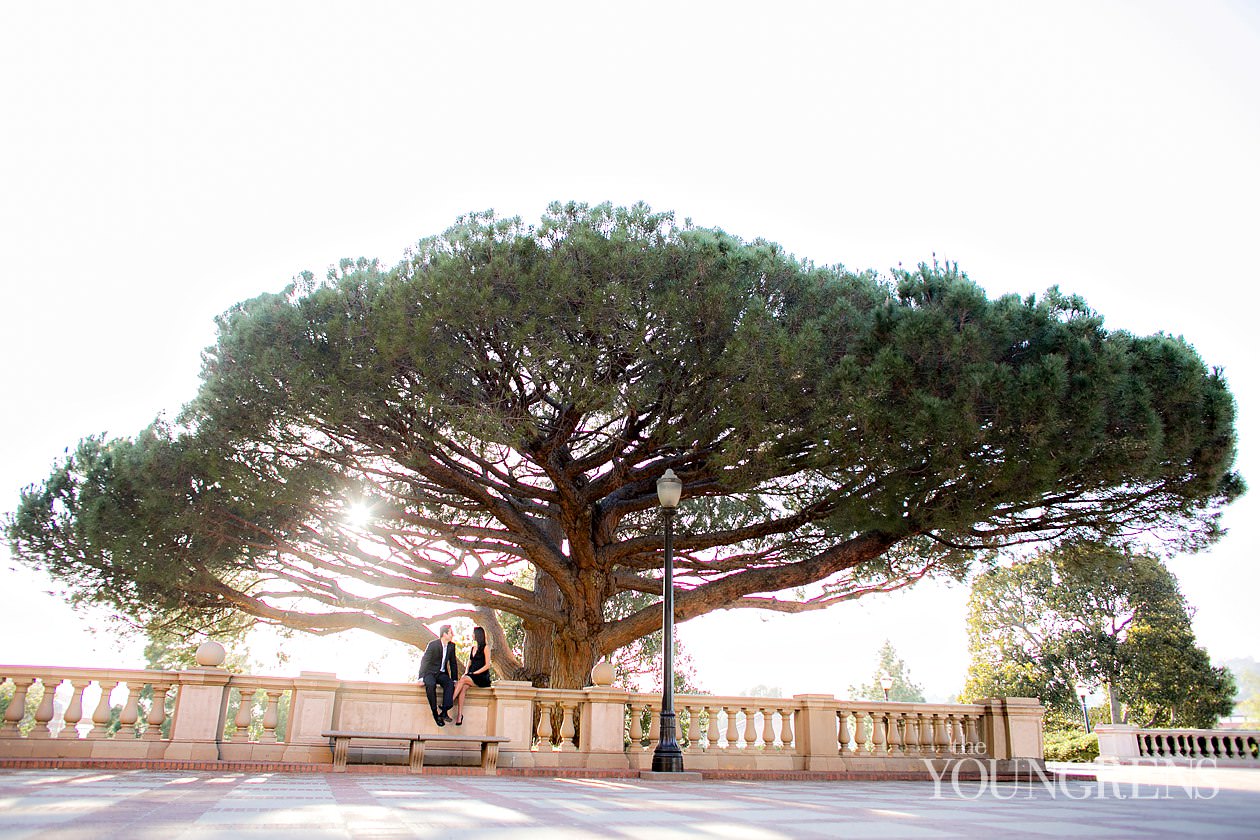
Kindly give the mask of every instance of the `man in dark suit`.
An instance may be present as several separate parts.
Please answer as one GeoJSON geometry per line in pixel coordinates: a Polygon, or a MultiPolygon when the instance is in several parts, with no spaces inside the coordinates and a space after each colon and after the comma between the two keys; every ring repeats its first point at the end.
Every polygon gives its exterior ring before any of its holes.
{"type": "Polygon", "coordinates": [[[446,721],[450,719],[448,712],[454,703],[452,698],[455,680],[458,676],[456,650],[453,640],[453,628],[449,625],[442,625],[439,638],[428,645],[423,655],[420,668],[420,679],[423,680],[428,701],[438,726],[444,726],[446,721]],[[443,689],[443,706],[439,712],[436,696],[436,688],[439,684],[443,689]]]}

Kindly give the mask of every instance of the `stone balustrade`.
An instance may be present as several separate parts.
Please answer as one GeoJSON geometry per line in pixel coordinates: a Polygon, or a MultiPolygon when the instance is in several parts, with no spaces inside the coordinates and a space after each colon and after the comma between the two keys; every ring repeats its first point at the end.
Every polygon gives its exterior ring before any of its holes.
{"type": "Polygon", "coordinates": [[[91,757],[159,757],[165,750],[170,724],[167,718],[168,694],[176,684],[175,675],[165,671],[26,667],[6,667],[0,675],[13,691],[0,726],[0,740],[7,746],[0,754],[20,756],[91,757]]]}
{"type": "MultiPolygon", "coordinates": [[[[729,697],[682,695],[675,697],[677,737],[688,767],[703,770],[892,770],[910,767],[922,769],[924,760],[956,760],[960,758],[1041,758],[1040,706],[1033,702],[1025,728],[1032,728],[1016,752],[1011,752],[1006,715],[1001,715],[998,737],[1005,749],[999,753],[991,752],[983,730],[995,711],[985,705],[885,703],[846,701],[823,695],[802,695],[792,698],[729,697]],[[798,740],[798,728],[808,732],[808,739],[798,740]]],[[[628,754],[634,767],[647,768],[659,740],[660,695],[632,694],[628,701],[628,754]]]]}
{"type": "MultiPolygon", "coordinates": [[[[176,671],[118,670],[0,666],[0,680],[13,693],[0,729],[0,759],[121,759],[330,763],[332,754],[324,730],[438,732],[420,684],[338,680],[335,674],[306,672],[294,678],[231,674],[217,666],[176,671]]],[[[1039,761],[1042,757],[1041,707],[1037,701],[1023,698],[995,699],[976,704],[921,704],[840,700],[831,695],[805,694],[787,698],[681,695],[675,697],[676,731],[687,769],[713,772],[781,771],[922,772],[965,759],[1039,761]]],[[[659,738],[660,695],[596,686],[575,690],[538,689],[527,683],[500,680],[490,688],[468,691],[463,731],[507,736],[499,751],[499,767],[648,770],[659,738]]],[[[478,763],[478,751],[456,745],[426,752],[426,765],[478,763]]],[[[364,760],[389,760],[389,750],[381,748],[364,760]]]]}
{"type": "Polygon", "coordinates": [[[1146,763],[1166,761],[1188,763],[1209,759],[1219,766],[1247,766],[1260,768],[1260,730],[1217,730],[1140,728],[1128,725],[1103,725],[1094,728],[1099,740],[1100,761],[1123,763],[1146,763]]]}

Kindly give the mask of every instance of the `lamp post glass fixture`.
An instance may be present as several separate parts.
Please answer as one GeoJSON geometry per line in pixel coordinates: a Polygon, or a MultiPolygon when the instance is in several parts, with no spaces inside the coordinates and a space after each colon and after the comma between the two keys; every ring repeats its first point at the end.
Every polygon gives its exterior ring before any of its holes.
{"type": "Polygon", "coordinates": [[[684,770],[682,753],[676,738],[673,698],[674,671],[673,664],[673,630],[674,620],[673,597],[673,536],[672,527],[673,517],[680,500],[683,484],[670,468],[657,482],[658,498],[664,514],[665,534],[664,543],[665,557],[663,591],[663,687],[658,744],[653,754],[652,772],[680,772],[684,770]]]}
{"type": "Polygon", "coordinates": [[[891,675],[884,673],[880,678],[879,682],[883,692],[885,702],[889,701],[889,693],[894,681],[891,675]]]}
{"type": "Polygon", "coordinates": [[[1077,692],[1080,699],[1084,721],[1085,731],[1088,735],[1091,731],[1091,726],[1088,713],[1087,701],[1088,691],[1083,687],[1078,687],[1077,692]]]}

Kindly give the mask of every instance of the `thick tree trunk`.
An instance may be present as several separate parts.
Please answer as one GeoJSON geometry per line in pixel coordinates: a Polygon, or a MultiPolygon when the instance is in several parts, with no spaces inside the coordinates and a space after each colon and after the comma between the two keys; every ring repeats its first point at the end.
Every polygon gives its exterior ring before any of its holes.
{"type": "Polygon", "coordinates": [[[554,658],[551,684],[553,688],[577,689],[590,685],[591,672],[598,657],[593,641],[594,634],[567,626],[555,634],[554,658]]]}
{"type": "MultiPolygon", "coordinates": [[[[550,622],[532,621],[527,618],[523,622],[525,634],[523,646],[523,672],[520,678],[529,680],[537,687],[559,687],[553,680],[556,659],[555,628],[550,622]]],[[[536,573],[534,588],[535,601],[542,607],[557,611],[562,609],[562,598],[555,580],[540,568],[536,573]]]]}
{"type": "Polygon", "coordinates": [[[524,620],[523,624],[525,632],[522,667],[518,678],[531,681],[535,686],[568,689],[582,688],[590,684],[590,673],[600,654],[595,644],[601,628],[590,623],[594,614],[587,610],[585,616],[565,605],[558,587],[550,576],[539,570],[536,577],[534,591],[536,601],[547,608],[566,615],[570,620],[557,627],[548,622],[524,620]]]}
{"type": "Polygon", "coordinates": [[[1107,691],[1110,705],[1111,723],[1121,723],[1123,719],[1121,704],[1117,696],[1115,688],[1113,684],[1109,682],[1107,685],[1107,691]]]}

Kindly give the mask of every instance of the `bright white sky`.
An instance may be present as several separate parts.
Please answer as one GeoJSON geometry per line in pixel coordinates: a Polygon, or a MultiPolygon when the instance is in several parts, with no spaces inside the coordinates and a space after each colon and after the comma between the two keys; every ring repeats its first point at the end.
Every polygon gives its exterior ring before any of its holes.
{"type": "MultiPolygon", "coordinates": [[[[293,274],[364,254],[393,262],[415,239],[444,230],[460,213],[489,208],[535,220],[550,200],[646,202],[748,238],[763,236],[818,262],[881,269],[940,257],[957,263],[993,294],[1039,292],[1052,284],[1085,296],[1113,328],[1186,335],[1210,365],[1224,366],[1239,404],[1240,470],[1260,484],[1260,381],[1255,360],[1260,174],[1260,6],[1252,2],[653,3],[34,3],[0,0],[0,274],[6,303],[0,341],[0,510],[13,510],[20,486],[42,478],[62,451],[86,434],[133,435],[160,412],[173,413],[196,392],[200,349],[213,342],[213,317],[238,300],[282,288],[293,274]]],[[[727,612],[684,624],[678,632],[706,689],[731,694],[764,683],[793,692],[841,692],[873,673],[879,643],[890,638],[932,699],[959,691],[967,664],[962,588],[927,587],[798,618],[727,612]]],[[[1260,655],[1255,615],[1260,499],[1253,492],[1228,513],[1231,534],[1211,552],[1171,563],[1197,613],[1198,637],[1215,659],[1260,655]]],[[[52,582],[5,562],[0,597],[0,663],[139,666],[141,649],[45,594],[52,582]]],[[[355,676],[375,660],[379,678],[407,679],[413,666],[387,642],[354,638],[318,644],[283,643],[292,657],[276,673],[310,669],[355,676]]]]}

